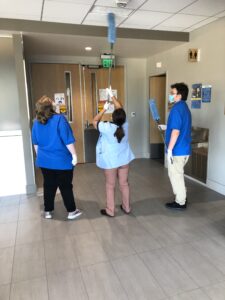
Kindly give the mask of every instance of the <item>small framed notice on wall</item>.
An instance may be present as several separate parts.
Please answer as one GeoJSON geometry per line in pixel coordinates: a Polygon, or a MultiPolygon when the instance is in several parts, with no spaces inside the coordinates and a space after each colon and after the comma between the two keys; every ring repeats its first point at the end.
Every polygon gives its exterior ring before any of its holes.
{"type": "Polygon", "coordinates": [[[200,49],[194,48],[190,49],[188,51],[188,61],[191,62],[199,62],[200,60],[200,49]]]}

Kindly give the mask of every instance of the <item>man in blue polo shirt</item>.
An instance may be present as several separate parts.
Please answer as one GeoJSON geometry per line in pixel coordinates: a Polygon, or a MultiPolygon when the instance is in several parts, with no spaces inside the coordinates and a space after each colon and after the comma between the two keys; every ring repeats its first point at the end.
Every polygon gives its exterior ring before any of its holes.
{"type": "Polygon", "coordinates": [[[171,93],[169,96],[169,102],[174,104],[170,112],[168,119],[166,133],[165,137],[167,149],[168,169],[168,173],[172,187],[175,197],[175,201],[166,204],[166,208],[183,210],[187,208],[186,197],[186,189],[184,179],[184,167],[188,160],[191,153],[191,113],[186,103],[187,98],[189,90],[187,85],[183,83],[176,83],[171,86],[171,93]]]}

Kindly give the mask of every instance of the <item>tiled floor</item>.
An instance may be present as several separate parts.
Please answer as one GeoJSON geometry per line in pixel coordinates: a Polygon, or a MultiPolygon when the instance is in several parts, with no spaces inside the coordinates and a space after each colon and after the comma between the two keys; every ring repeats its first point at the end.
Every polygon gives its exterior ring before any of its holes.
{"type": "MultiPolygon", "coordinates": [[[[22,195],[0,199],[0,300],[77,300],[81,299],[100,300],[122,299],[143,300],[225,300],[225,197],[187,179],[189,208],[184,212],[169,211],[164,207],[164,203],[173,199],[167,173],[163,166],[154,161],[141,159],[132,163],[130,171],[132,214],[128,216],[118,210],[115,218],[107,218],[99,215],[99,208],[104,208],[104,175],[94,164],[79,165],[75,170],[74,187],[78,206],[84,210],[83,217],[74,221],[65,221],[66,213],[59,195],[57,193],[54,220],[43,220],[39,212],[43,209],[42,197],[22,195]]],[[[117,209],[119,202],[119,191],[116,195],[117,209]]]]}

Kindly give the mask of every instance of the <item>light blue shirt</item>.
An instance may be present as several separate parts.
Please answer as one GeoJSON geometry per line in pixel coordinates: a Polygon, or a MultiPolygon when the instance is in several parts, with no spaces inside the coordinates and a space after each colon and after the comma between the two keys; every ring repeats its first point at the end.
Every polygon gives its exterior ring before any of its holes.
{"type": "Polygon", "coordinates": [[[126,121],[123,126],[125,135],[122,139],[120,143],[118,143],[117,139],[114,135],[118,125],[108,122],[99,122],[98,127],[100,134],[97,144],[96,149],[96,163],[99,168],[106,169],[110,169],[117,168],[121,166],[129,164],[135,157],[129,145],[128,138],[128,124],[126,121]]]}

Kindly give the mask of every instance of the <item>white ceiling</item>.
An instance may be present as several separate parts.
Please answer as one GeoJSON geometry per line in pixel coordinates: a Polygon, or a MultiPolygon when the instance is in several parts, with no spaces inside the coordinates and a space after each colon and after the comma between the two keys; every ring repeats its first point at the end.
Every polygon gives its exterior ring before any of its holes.
{"type": "Polygon", "coordinates": [[[77,24],[96,25],[107,26],[107,12],[114,12],[116,16],[116,23],[118,27],[125,28],[132,28],[158,30],[191,32],[193,30],[218,19],[225,16],[225,0],[130,0],[126,8],[121,9],[116,6],[116,0],[0,0],[0,18],[19,19],[42,21],[77,24]]]}

